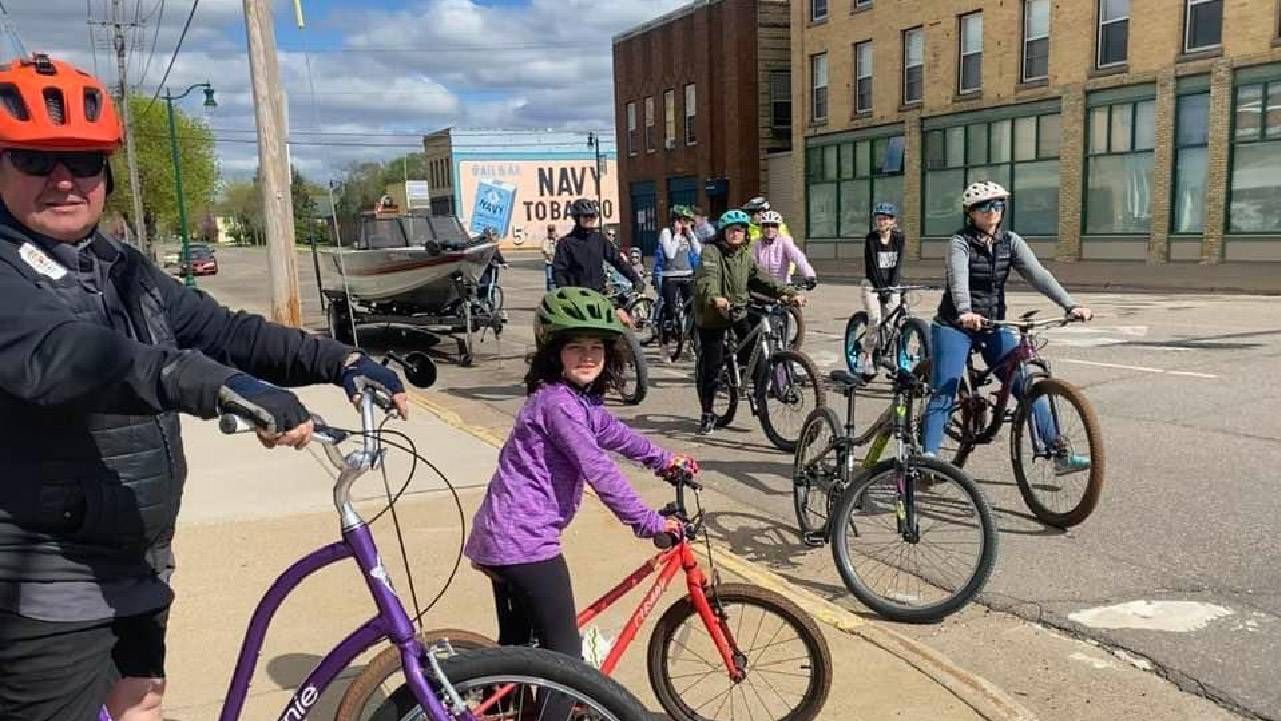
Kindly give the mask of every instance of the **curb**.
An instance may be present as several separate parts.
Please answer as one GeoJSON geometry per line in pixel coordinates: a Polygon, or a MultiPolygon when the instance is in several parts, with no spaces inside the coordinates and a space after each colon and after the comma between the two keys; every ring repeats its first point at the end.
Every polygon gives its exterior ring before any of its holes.
{"type": "MultiPolygon", "coordinates": [[[[887,628],[867,622],[846,609],[790,582],[773,572],[738,556],[719,542],[713,542],[717,564],[752,583],[787,596],[817,620],[843,633],[856,636],[903,661],[944,688],[980,716],[991,721],[1037,721],[1036,715],[994,684],[959,666],[944,655],[913,639],[887,628]]],[[[448,425],[469,434],[494,447],[501,447],[505,440],[486,429],[468,424],[459,413],[420,392],[410,393],[411,401],[435,415],[448,425]]]]}

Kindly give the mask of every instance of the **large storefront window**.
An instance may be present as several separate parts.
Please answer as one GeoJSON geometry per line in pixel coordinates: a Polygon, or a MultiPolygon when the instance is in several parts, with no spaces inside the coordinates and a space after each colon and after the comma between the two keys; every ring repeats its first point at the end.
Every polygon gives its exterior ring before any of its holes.
{"type": "Polygon", "coordinates": [[[1058,233],[1058,209],[1060,116],[1056,110],[1010,118],[972,122],[928,130],[925,137],[926,161],[924,184],[924,235],[936,237],[952,235],[964,222],[959,197],[967,184],[984,180],[1000,183],[1012,193],[1005,226],[1025,236],[1049,236],[1058,233]]]}
{"type": "Polygon", "coordinates": [[[810,239],[839,238],[862,238],[871,228],[871,209],[878,202],[890,202],[901,207],[903,194],[904,138],[900,134],[876,138],[852,140],[811,148],[807,152],[807,189],[808,235],[810,239]]]}
{"type": "Polygon", "coordinates": [[[1281,233],[1281,160],[1281,66],[1256,70],[1271,71],[1274,77],[1262,82],[1243,82],[1238,78],[1235,96],[1233,120],[1232,170],[1230,178],[1228,233],[1281,233]]]}
{"type": "Polygon", "coordinates": [[[1174,191],[1172,201],[1172,223],[1171,232],[1178,234],[1199,234],[1203,231],[1210,96],[1208,92],[1180,95],[1177,100],[1175,143],[1174,191]]]}
{"type": "Polygon", "coordinates": [[[1153,171],[1155,135],[1155,101],[1151,99],[1136,99],[1090,107],[1087,125],[1087,164],[1085,190],[1085,234],[1144,234],[1150,231],[1150,206],[1153,184],[1153,171]]]}

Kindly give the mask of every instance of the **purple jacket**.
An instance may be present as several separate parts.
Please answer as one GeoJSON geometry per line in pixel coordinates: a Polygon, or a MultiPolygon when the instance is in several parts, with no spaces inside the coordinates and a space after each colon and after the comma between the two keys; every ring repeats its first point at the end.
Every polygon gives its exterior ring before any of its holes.
{"type": "Polygon", "coordinates": [[[496,566],[530,563],[550,559],[561,553],[560,537],[581,505],[585,482],[589,483],[607,507],[639,537],[653,537],[665,528],[664,519],[638,496],[606,451],[615,452],[655,471],[670,462],[671,455],[612,416],[598,399],[579,392],[562,383],[542,387],[528,399],[514,421],[512,432],[499,454],[498,467],[489,484],[487,493],[473,520],[473,527],[465,547],[465,555],[479,565],[496,566]]]}

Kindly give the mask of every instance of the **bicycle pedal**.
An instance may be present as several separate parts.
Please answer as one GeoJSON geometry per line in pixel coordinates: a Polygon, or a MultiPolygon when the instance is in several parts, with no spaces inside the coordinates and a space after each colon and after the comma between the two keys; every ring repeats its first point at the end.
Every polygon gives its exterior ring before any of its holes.
{"type": "Polygon", "coordinates": [[[801,541],[807,546],[813,548],[820,548],[827,545],[827,538],[825,533],[818,532],[801,533],[801,541]]]}

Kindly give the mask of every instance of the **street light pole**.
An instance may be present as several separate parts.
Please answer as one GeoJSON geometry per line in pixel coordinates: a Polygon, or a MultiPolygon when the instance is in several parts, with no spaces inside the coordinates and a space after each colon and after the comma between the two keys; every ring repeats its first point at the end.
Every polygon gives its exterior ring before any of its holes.
{"type": "Polygon", "coordinates": [[[206,98],[204,103],[205,107],[216,107],[213,89],[209,82],[193,84],[180,95],[174,96],[166,89],[164,97],[167,105],[168,125],[176,195],[176,201],[179,218],[179,229],[181,241],[181,249],[180,262],[184,264],[184,284],[189,287],[194,287],[193,263],[190,257],[190,246],[182,182],[180,155],[178,149],[176,125],[173,107],[173,102],[185,97],[195,88],[204,88],[206,98]]]}
{"type": "Polygon", "coordinates": [[[599,137],[595,132],[588,132],[588,145],[594,149],[594,161],[595,165],[594,172],[596,197],[598,210],[601,214],[600,219],[600,223],[603,233],[604,219],[604,209],[602,204],[601,189],[601,158],[600,154],[599,137]]]}

